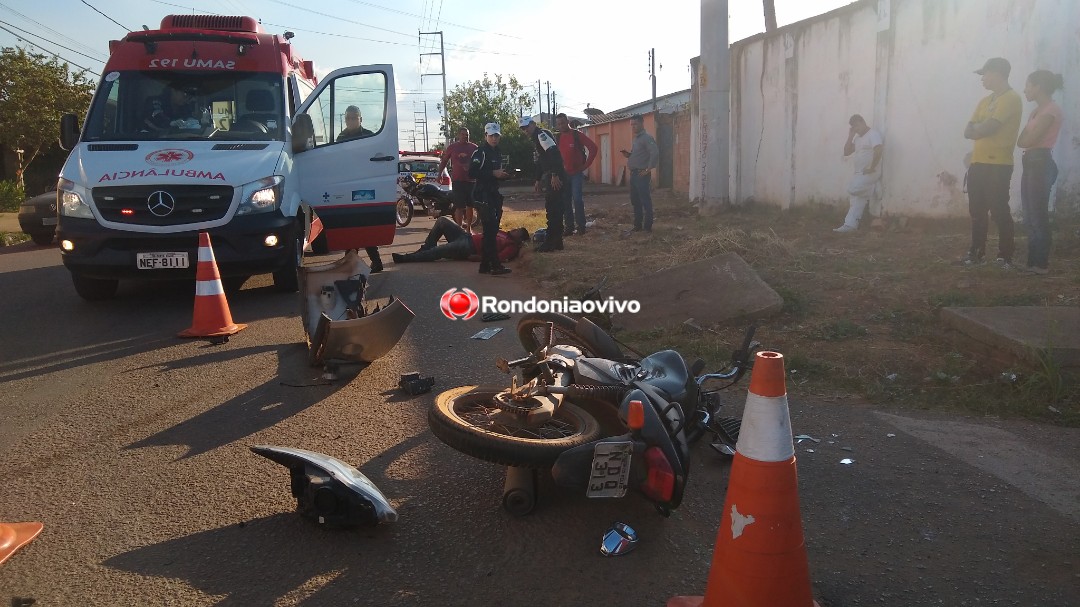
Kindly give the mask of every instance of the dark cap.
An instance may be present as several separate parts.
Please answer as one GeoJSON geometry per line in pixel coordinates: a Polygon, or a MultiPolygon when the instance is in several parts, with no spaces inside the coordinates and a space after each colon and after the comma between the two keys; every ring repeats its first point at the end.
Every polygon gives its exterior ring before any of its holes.
{"type": "Polygon", "coordinates": [[[982,68],[974,72],[977,74],[982,75],[988,72],[994,72],[1006,77],[1008,77],[1011,71],[1011,65],[1006,59],[998,57],[988,59],[982,68]]]}

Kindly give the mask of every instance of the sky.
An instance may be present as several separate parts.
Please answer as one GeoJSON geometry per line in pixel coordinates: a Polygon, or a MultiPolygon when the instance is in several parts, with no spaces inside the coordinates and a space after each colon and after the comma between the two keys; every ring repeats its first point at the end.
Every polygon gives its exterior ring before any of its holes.
{"type": "MultiPolygon", "coordinates": [[[[486,2],[474,0],[171,0],[0,0],[0,47],[19,46],[57,56],[74,66],[88,69],[90,79],[97,80],[108,55],[108,42],[145,25],[156,30],[165,14],[198,13],[256,16],[269,33],[294,32],[294,51],[314,63],[320,76],[340,67],[381,63],[393,64],[398,100],[399,135],[403,149],[423,147],[425,108],[430,146],[437,140],[442,87],[442,58],[445,64],[447,90],[490,75],[515,76],[535,98],[553,92],[558,109],[572,116],[583,116],[586,106],[610,111],[651,99],[649,51],[655,49],[658,96],[690,88],[689,59],[700,54],[700,0],[670,0],[647,6],[612,0],[549,0],[542,2],[486,2]],[[443,54],[441,58],[438,36],[418,33],[442,31],[443,54]]],[[[729,0],[729,40],[737,41],[764,31],[762,4],[757,0],[729,0]]],[[[846,5],[852,0],[775,0],[778,25],[782,26],[846,5]]]]}

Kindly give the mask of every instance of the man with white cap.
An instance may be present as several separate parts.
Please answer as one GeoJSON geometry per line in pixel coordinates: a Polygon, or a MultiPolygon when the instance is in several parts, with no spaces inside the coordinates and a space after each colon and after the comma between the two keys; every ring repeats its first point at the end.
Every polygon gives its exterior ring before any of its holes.
{"type": "Polygon", "coordinates": [[[498,146],[501,139],[501,130],[498,123],[489,123],[484,126],[485,141],[473,154],[470,161],[469,176],[475,180],[473,194],[473,199],[480,214],[483,232],[479,274],[501,275],[509,273],[510,269],[503,266],[498,258],[497,239],[502,212],[503,197],[499,191],[499,180],[509,178],[509,173],[502,168],[502,157],[498,146]]]}
{"type": "Polygon", "coordinates": [[[558,149],[554,136],[548,131],[538,127],[530,116],[522,116],[519,121],[519,126],[534,144],[538,157],[536,165],[536,181],[533,190],[545,192],[546,228],[546,239],[542,245],[536,249],[537,253],[563,250],[563,218],[564,214],[562,188],[567,179],[561,154],[558,149]]]}

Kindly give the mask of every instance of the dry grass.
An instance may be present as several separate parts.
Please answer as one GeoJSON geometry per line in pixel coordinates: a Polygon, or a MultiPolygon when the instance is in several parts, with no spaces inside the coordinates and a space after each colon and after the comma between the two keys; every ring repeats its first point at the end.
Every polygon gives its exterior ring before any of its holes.
{"type": "MultiPolygon", "coordinates": [[[[1057,220],[1049,277],[1024,277],[991,265],[970,269],[955,264],[969,243],[968,220],[895,219],[853,234],[835,234],[830,230],[841,222],[845,209],[818,205],[789,211],[753,206],[728,209],[715,216],[702,217],[684,200],[659,191],[655,194],[656,220],[652,236],[625,232],[632,224],[626,189],[592,192],[586,199],[588,214],[596,223],[587,235],[568,237],[566,251],[552,255],[525,253],[519,262],[550,294],[578,296],[605,277],[609,285],[726,252],[738,253],[786,300],[782,313],[761,323],[758,334],[762,343],[785,354],[791,384],[802,392],[828,398],[853,398],[917,408],[958,409],[989,415],[1024,416],[1067,425],[1080,425],[1080,388],[1050,361],[1036,367],[980,360],[957,343],[937,317],[941,307],[960,305],[1077,305],[1080,301],[1080,241],[1075,234],[1076,220],[1057,220]]],[[[701,356],[712,366],[722,365],[745,328],[716,325],[701,335],[670,330],[619,334],[619,338],[644,352],[671,346],[690,358],[701,356]]],[[[535,208],[539,198],[521,194],[509,200],[502,226],[543,227],[543,211],[511,209],[535,208]]],[[[1021,261],[1026,244],[1020,228],[1017,243],[1021,261]]]]}

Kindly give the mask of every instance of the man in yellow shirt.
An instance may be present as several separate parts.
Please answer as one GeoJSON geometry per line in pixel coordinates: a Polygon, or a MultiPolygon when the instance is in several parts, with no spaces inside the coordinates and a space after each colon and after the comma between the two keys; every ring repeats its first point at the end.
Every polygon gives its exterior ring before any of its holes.
{"type": "Polygon", "coordinates": [[[982,75],[982,85],[992,93],[980,101],[964,132],[964,137],[975,141],[967,179],[969,211],[972,221],[972,237],[969,251],[962,261],[967,266],[983,263],[989,223],[988,213],[997,226],[999,235],[997,263],[1005,269],[1011,268],[1014,249],[1013,236],[1013,224],[1009,202],[1009,197],[1015,142],[1019,131],[1022,109],[1022,102],[1019,94],[1010,88],[1008,81],[1011,66],[1005,58],[991,58],[976,73],[982,75]]]}

